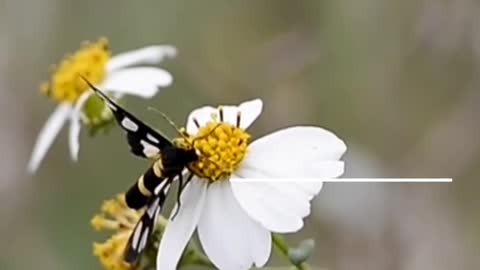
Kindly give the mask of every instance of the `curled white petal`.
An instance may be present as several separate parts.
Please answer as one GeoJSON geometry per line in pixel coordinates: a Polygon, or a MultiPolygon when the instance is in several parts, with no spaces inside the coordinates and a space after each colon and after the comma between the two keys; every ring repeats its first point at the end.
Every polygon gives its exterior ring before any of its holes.
{"type": "Polygon", "coordinates": [[[295,232],[303,227],[303,218],[310,214],[310,200],[321,190],[322,184],[321,179],[337,177],[344,172],[344,162],[339,160],[346,150],[345,143],[332,133],[324,129],[316,127],[304,127],[300,126],[285,129],[275,132],[253,142],[249,147],[247,155],[231,180],[233,193],[248,215],[271,231],[278,232],[295,232]],[[266,178],[272,180],[259,182],[242,181],[242,178],[266,178]],[[317,179],[320,181],[311,181],[305,182],[295,181],[295,178],[317,179]],[[277,181],[274,178],[284,178],[291,179],[291,182],[277,181]]]}
{"type": "MultiPolygon", "coordinates": [[[[157,256],[156,267],[159,270],[175,270],[183,251],[195,229],[203,209],[207,185],[208,182],[194,178],[183,191],[181,195],[181,206],[176,216],[172,221],[172,217],[170,219],[166,227],[160,243],[157,256]]],[[[177,205],[172,211],[172,215],[176,212],[177,205]]]]}
{"type": "Polygon", "coordinates": [[[74,162],[78,160],[78,155],[80,146],[79,137],[80,137],[81,125],[80,117],[83,106],[88,99],[92,93],[91,91],[85,91],[79,98],[73,108],[70,118],[69,141],[69,146],[71,158],[74,162]]]}
{"type": "Polygon", "coordinates": [[[168,45],[160,45],[158,46],[151,46],[138,49],[118,54],[111,58],[108,62],[106,68],[108,73],[131,66],[143,64],[147,64],[154,65],[159,63],[166,58],[171,58],[175,57],[177,52],[175,47],[168,45]]]}
{"type": "Polygon", "coordinates": [[[269,258],[271,246],[271,242],[270,233],[249,217],[243,210],[233,196],[229,182],[223,181],[211,184],[208,189],[204,209],[198,225],[198,235],[203,248],[206,254],[218,269],[245,270],[250,268],[254,262],[258,266],[264,265],[269,258]]]}
{"type": "Polygon", "coordinates": [[[117,93],[134,95],[145,98],[151,98],[158,92],[160,88],[168,86],[171,84],[173,79],[171,74],[162,69],[150,67],[137,67],[135,68],[130,68],[116,71],[108,75],[102,83],[101,86],[104,90],[117,93]]]}
{"type": "Polygon", "coordinates": [[[30,160],[27,167],[28,172],[32,173],[35,172],[40,164],[51,145],[63,126],[65,122],[68,118],[73,107],[68,103],[61,103],[55,110],[51,115],[41,130],[38,136],[32,152],[30,160]]]}
{"type": "Polygon", "coordinates": [[[321,182],[317,182],[316,186],[308,187],[296,182],[276,182],[273,178],[271,182],[241,181],[245,179],[234,176],[231,180],[232,189],[236,199],[250,217],[258,222],[267,229],[274,232],[282,233],[295,232],[299,230],[303,227],[303,218],[310,214],[310,201],[312,197],[311,193],[317,193],[322,186],[321,182]]]}

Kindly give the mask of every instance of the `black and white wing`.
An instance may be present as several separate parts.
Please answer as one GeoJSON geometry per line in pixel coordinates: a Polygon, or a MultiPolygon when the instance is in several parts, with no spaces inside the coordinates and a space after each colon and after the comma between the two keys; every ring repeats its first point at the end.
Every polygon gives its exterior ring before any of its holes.
{"type": "Polygon", "coordinates": [[[164,147],[172,144],[169,140],[141,121],[133,115],[125,110],[100,90],[90,83],[91,82],[86,81],[89,85],[96,93],[100,97],[105,101],[107,105],[111,110],[117,122],[127,133],[127,139],[132,153],[137,156],[148,158],[158,158],[161,153],[161,151],[164,147]]]}
{"type": "Polygon", "coordinates": [[[137,262],[143,250],[144,250],[153,231],[159,214],[164,205],[167,194],[173,181],[169,178],[166,178],[155,190],[155,194],[151,198],[144,213],[132,232],[125,248],[124,255],[124,260],[129,263],[133,263],[137,262]]]}

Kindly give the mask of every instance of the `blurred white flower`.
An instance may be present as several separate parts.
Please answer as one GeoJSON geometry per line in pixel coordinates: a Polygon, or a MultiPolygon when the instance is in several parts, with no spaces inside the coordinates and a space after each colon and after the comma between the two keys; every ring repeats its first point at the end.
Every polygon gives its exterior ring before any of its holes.
{"type": "Polygon", "coordinates": [[[163,234],[157,256],[157,269],[166,270],[175,270],[187,243],[196,229],[205,253],[218,269],[237,270],[249,269],[253,264],[257,267],[262,267],[269,259],[272,244],[271,232],[284,233],[295,232],[303,228],[303,218],[310,214],[310,200],[321,190],[322,181],[295,182],[294,178],[313,178],[320,179],[338,177],[344,172],[344,163],[340,159],[346,150],[344,142],[331,132],[319,127],[303,126],[289,127],[265,136],[249,144],[250,135],[245,131],[262,112],[262,101],[258,99],[242,103],[238,106],[204,107],[195,110],[189,115],[186,128],[187,138],[177,140],[177,144],[187,143],[193,146],[200,155],[200,159],[188,168],[196,174],[182,193],[181,198],[181,206],[174,219],[176,206],[163,234]],[[272,181],[253,181],[259,178],[266,178],[272,181]],[[278,181],[289,177],[290,181],[278,181]]]}
{"type": "Polygon", "coordinates": [[[70,120],[69,141],[70,152],[72,160],[77,160],[79,149],[79,137],[81,124],[92,126],[104,124],[112,117],[111,113],[97,97],[93,95],[86,83],[79,75],[84,77],[100,88],[104,89],[116,99],[120,98],[124,93],[150,99],[158,92],[159,88],[169,86],[173,80],[170,73],[162,69],[154,67],[133,67],[142,64],[150,65],[157,64],[167,57],[175,57],[176,49],[171,46],[150,46],[112,56],[108,47],[108,42],[104,37],[93,43],[86,43],[76,52],[72,55],[66,56],[54,70],[52,76],[49,81],[42,84],[42,91],[59,104],[40,131],[33,149],[27,169],[30,173],[35,172],[58,134],[67,121],[70,120]]]}

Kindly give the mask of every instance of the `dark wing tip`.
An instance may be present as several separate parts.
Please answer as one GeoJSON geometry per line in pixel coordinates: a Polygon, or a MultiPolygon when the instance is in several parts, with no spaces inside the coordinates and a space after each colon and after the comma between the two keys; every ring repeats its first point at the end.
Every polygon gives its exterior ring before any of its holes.
{"type": "Polygon", "coordinates": [[[152,197],[145,211],[131,233],[123,254],[124,260],[125,262],[133,264],[138,262],[141,254],[147,246],[151,236],[155,227],[157,217],[159,212],[163,205],[164,200],[158,197],[152,197]]]}
{"type": "Polygon", "coordinates": [[[125,247],[124,257],[124,261],[130,264],[136,264],[139,258],[139,253],[135,250],[133,249],[131,245],[127,245],[126,249],[125,247]]]}
{"type": "Polygon", "coordinates": [[[79,77],[83,79],[92,90],[103,99],[110,103],[113,103],[108,96],[95,86],[90,82],[87,78],[80,74],[78,74],[79,77]]]}

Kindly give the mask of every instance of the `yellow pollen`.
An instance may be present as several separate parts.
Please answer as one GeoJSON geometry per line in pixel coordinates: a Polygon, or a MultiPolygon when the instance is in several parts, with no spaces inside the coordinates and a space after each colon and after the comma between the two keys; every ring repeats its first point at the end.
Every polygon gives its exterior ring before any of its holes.
{"type": "Polygon", "coordinates": [[[100,38],[97,42],[93,43],[85,42],[78,51],[71,55],[67,55],[58,65],[53,67],[52,75],[49,81],[41,84],[41,91],[53,99],[62,102],[67,102],[74,103],[79,97],[79,96],[89,88],[86,83],[79,75],[83,76],[89,81],[94,84],[101,82],[105,78],[106,72],[106,65],[111,56],[111,53],[108,47],[108,40],[105,38],[100,38]]]}
{"type": "Polygon", "coordinates": [[[91,221],[92,227],[96,230],[112,230],[116,232],[113,235],[103,243],[93,243],[93,252],[95,256],[97,256],[102,266],[107,270],[132,270],[136,268],[136,266],[124,262],[123,257],[124,250],[130,235],[136,223],[140,219],[142,212],[140,211],[136,211],[127,207],[123,194],[119,194],[113,199],[105,201],[102,206],[100,213],[94,216],[91,221]]]}
{"type": "Polygon", "coordinates": [[[127,242],[129,237],[129,233],[125,232],[121,233],[118,233],[112,236],[106,241],[102,243],[93,243],[93,252],[95,256],[97,256],[100,262],[104,269],[109,270],[132,270],[136,268],[136,266],[123,261],[123,253],[127,242]]]}
{"type": "Polygon", "coordinates": [[[188,168],[198,176],[207,179],[213,182],[218,180],[227,179],[236,169],[245,156],[250,136],[245,130],[224,122],[217,122],[216,117],[212,116],[212,120],[200,128],[197,134],[186,138],[178,138],[174,141],[180,146],[185,147],[193,146],[199,156],[198,160],[189,164],[188,168]]]}

